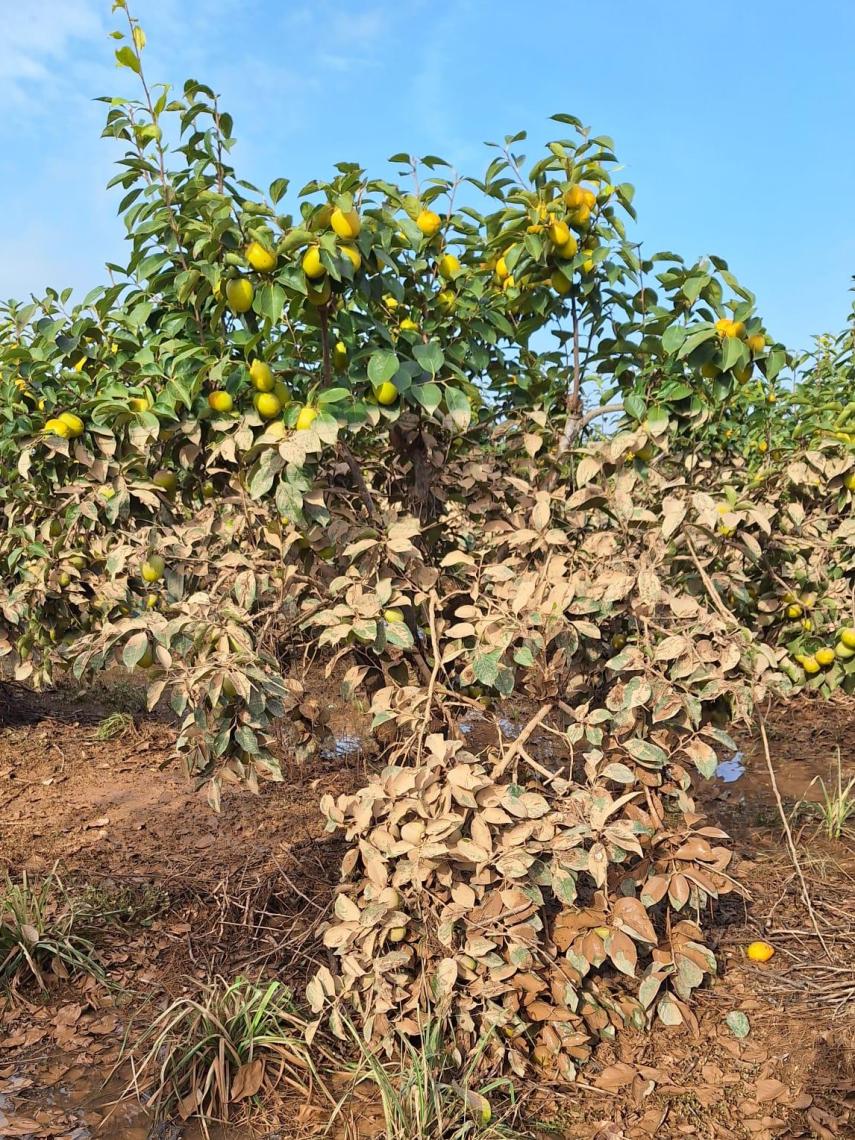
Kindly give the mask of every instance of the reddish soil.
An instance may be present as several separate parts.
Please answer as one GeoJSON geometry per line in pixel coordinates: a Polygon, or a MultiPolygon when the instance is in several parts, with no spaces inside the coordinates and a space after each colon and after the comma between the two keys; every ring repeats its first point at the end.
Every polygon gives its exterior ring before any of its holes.
{"type": "MultiPolygon", "coordinates": [[[[323,792],[353,789],[364,777],[352,759],[320,755],[291,769],[284,784],[263,786],[260,796],[226,787],[218,817],[180,771],[167,764],[174,732],[167,720],[137,716],[135,725],[111,743],[96,740],[97,725],[115,704],[116,693],[81,701],[65,691],[43,696],[15,695],[0,734],[0,869],[40,874],[57,864],[64,883],[117,915],[99,934],[96,949],[112,980],[134,996],[114,997],[94,981],[56,981],[46,997],[31,988],[0,1001],[0,1136],[144,1140],[199,1136],[194,1127],[150,1131],[150,1119],[132,1102],[108,1114],[107,1104],[124,1087],[121,1077],[100,1088],[119,1055],[123,1034],[150,1019],[150,1010],[213,974],[263,973],[284,978],[298,993],[315,960],[314,933],[329,903],[344,847],[325,835],[317,804],[323,792]]],[[[746,773],[734,782],[711,781],[699,792],[704,811],[734,836],[736,877],[750,890],[750,900],[728,896],[707,920],[720,963],[720,978],[696,1000],[697,1026],[691,1030],[658,1028],[650,1035],[623,1034],[617,1046],[601,1046],[577,1087],[526,1089],[522,1135],[580,1140],[639,1140],[693,1136],[706,1140],[855,1137],[855,833],[832,843],[803,808],[793,814],[792,825],[819,935],[805,904],[785,840],[757,734],[741,737],[746,773]],[[778,951],[765,967],[747,962],[743,947],[758,936],[767,938],[778,951]],[[723,1022],[733,1009],[747,1013],[751,1033],[739,1041],[723,1022]]],[[[820,798],[813,777],[830,778],[839,744],[844,775],[855,771],[855,702],[803,700],[771,712],[768,740],[784,806],[790,812],[798,800],[820,798]]],[[[277,1116],[275,1106],[250,1126],[231,1126],[211,1135],[238,1140],[251,1135],[286,1138],[322,1133],[322,1114],[292,1106],[277,1116]]]]}

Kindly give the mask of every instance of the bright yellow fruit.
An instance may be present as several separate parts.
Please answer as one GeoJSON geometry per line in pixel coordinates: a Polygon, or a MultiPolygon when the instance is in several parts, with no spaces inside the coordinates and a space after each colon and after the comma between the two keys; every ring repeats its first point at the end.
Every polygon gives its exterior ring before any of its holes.
{"type": "Polygon", "coordinates": [[[564,192],[564,200],[566,205],[571,209],[577,209],[586,203],[585,191],[579,184],[573,184],[564,192]]]}
{"type": "Polygon", "coordinates": [[[848,660],[855,656],[855,649],[846,645],[843,641],[839,641],[835,646],[835,653],[836,657],[842,660],[848,660]]]}
{"type": "Polygon", "coordinates": [[[762,440],[757,444],[757,449],[761,454],[765,454],[768,450],[768,444],[766,440],[762,440]]]}
{"type": "Polygon", "coordinates": [[[51,418],[46,421],[43,428],[44,434],[55,435],[65,439],[69,438],[71,434],[70,428],[64,421],[58,418],[51,418]]]}
{"type": "Polygon", "coordinates": [[[404,622],[404,617],[402,609],[392,607],[384,610],[383,615],[384,621],[388,623],[404,622]]]}
{"type": "Polygon", "coordinates": [[[330,224],[337,235],[344,240],[352,240],[359,236],[361,229],[361,220],[359,215],[354,209],[344,213],[340,208],[334,209],[330,218],[330,224]]]}
{"type": "Polygon", "coordinates": [[[844,485],[847,490],[855,492],[855,471],[853,471],[844,476],[844,485]]]}
{"type": "Polygon", "coordinates": [[[549,227],[549,237],[553,244],[559,248],[568,243],[572,233],[566,223],[560,220],[554,220],[549,227]]]}
{"type": "Polygon", "coordinates": [[[340,372],[346,369],[348,357],[347,347],[343,342],[339,341],[334,345],[332,353],[333,364],[335,371],[340,372]]]}
{"type": "Polygon", "coordinates": [[[396,309],[400,303],[397,298],[390,294],[387,294],[383,296],[382,300],[385,306],[390,310],[396,309]]]}
{"type": "Polygon", "coordinates": [[[840,630],[839,638],[843,645],[850,649],[855,650],[855,628],[851,627],[847,627],[840,630]]]}
{"type": "Polygon", "coordinates": [[[725,335],[728,338],[743,338],[745,334],[745,326],[743,322],[739,321],[731,321],[725,335]]]}
{"type": "Polygon", "coordinates": [[[557,252],[563,258],[568,260],[574,258],[579,248],[577,237],[570,232],[568,240],[559,246],[557,252]]]}
{"type": "Polygon", "coordinates": [[[227,391],[221,390],[217,390],[210,393],[208,397],[208,402],[211,409],[220,413],[226,413],[232,411],[233,407],[233,401],[232,397],[227,391]]]}
{"type": "Polygon", "coordinates": [[[281,413],[282,409],[282,404],[276,395],[270,392],[261,392],[254,399],[255,406],[260,416],[264,419],[273,419],[281,413]]]}
{"type": "Polygon", "coordinates": [[[360,252],[355,246],[346,244],[340,247],[340,253],[351,262],[355,273],[360,270],[362,263],[362,257],[360,252]]]}
{"type": "Polygon", "coordinates": [[[438,265],[438,271],[441,276],[446,279],[452,278],[459,272],[461,267],[458,258],[452,254],[445,254],[440,259],[438,265]]]}
{"type": "Polygon", "coordinates": [[[751,379],[752,373],[752,368],[750,364],[743,368],[735,371],[734,375],[738,383],[743,384],[747,383],[751,379]]]}
{"type": "Polygon", "coordinates": [[[833,649],[828,647],[824,647],[818,650],[817,650],[814,656],[819,665],[823,667],[827,667],[834,663],[835,659],[835,654],[833,649]]]}
{"type": "Polygon", "coordinates": [[[496,278],[501,282],[505,281],[510,275],[510,271],[508,268],[505,257],[503,256],[498,259],[495,268],[496,278]]]}
{"type": "Polygon", "coordinates": [[[818,673],[820,669],[820,665],[814,655],[797,655],[796,659],[801,665],[807,675],[814,675],[818,673]]]}
{"type": "Polygon", "coordinates": [[[720,318],[715,323],[715,329],[720,336],[724,337],[729,335],[729,331],[733,323],[730,318],[720,318]]]}
{"type": "Polygon", "coordinates": [[[151,401],[146,397],[131,397],[128,402],[129,409],[135,413],[143,413],[149,411],[152,406],[151,401]]]}
{"type": "Polygon", "coordinates": [[[761,333],[756,333],[751,335],[747,339],[747,345],[752,354],[756,355],[763,351],[766,343],[765,336],[761,333]]]}
{"type": "Polygon", "coordinates": [[[770,960],[775,952],[775,948],[765,941],[754,941],[746,948],[746,955],[751,961],[758,962],[766,962],[770,960]]]}
{"type": "Polygon", "coordinates": [[[149,583],[153,583],[158,581],[163,578],[165,571],[165,561],[160,555],[152,554],[142,563],[141,570],[141,576],[143,580],[149,583]]]}
{"type": "Polygon", "coordinates": [[[447,315],[455,310],[457,299],[456,295],[451,289],[444,289],[437,294],[437,305],[441,312],[447,315]]]}
{"type": "Polygon", "coordinates": [[[87,357],[83,356],[75,363],[73,367],[76,372],[81,372],[83,368],[87,361],[87,357]]]}
{"type": "Polygon", "coordinates": [[[583,204],[588,207],[589,210],[593,210],[596,204],[596,195],[591,189],[587,188],[582,188],[583,204]]]}
{"type": "Polygon", "coordinates": [[[802,616],[803,610],[801,605],[797,603],[794,603],[787,606],[786,611],[786,616],[792,620],[796,620],[802,616]]]}
{"type": "Polygon", "coordinates": [[[254,292],[252,283],[244,277],[228,280],[226,287],[226,296],[229,307],[235,315],[242,314],[250,310],[253,302],[254,292]]]}
{"type": "Polygon", "coordinates": [[[251,362],[249,370],[251,382],[256,391],[263,392],[267,392],[272,391],[274,384],[274,378],[272,370],[268,364],[257,358],[251,362]]]}
{"type": "Polygon", "coordinates": [[[571,282],[561,271],[556,269],[553,272],[550,279],[551,286],[559,295],[564,296],[570,292],[571,286],[571,282]]]}
{"type": "Polygon", "coordinates": [[[255,270],[266,273],[271,272],[276,268],[277,262],[277,255],[269,251],[257,241],[252,241],[248,246],[246,252],[246,258],[249,263],[255,270]]]}
{"type": "Polygon", "coordinates": [[[414,332],[418,331],[419,326],[415,321],[410,318],[405,318],[401,321],[399,326],[402,331],[407,331],[414,332]]]}
{"type": "Polygon", "coordinates": [[[502,288],[503,292],[507,292],[507,291],[516,287],[515,279],[513,275],[509,275],[502,283],[502,288]]]}
{"type": "Polygon", "coordinates": [[[421,233],[428,238],[433,237],[439,230],[441,226],[441,219],[439,215],[433,211],[425,209],[418,214],[416,220],[416,224],[421,233]]]}
{"type": "Polygon", "coordinates": [[[313,424],[319,413],[315,407],[305,406],[299,412],[296,422],[296,430],[306,430],[313,424]]]}
{"type": "Polygon", "coordinates": [[[69,438],[76,438],[83,434],[85,425],[82,419],[75,414],[68,412],[62,412],[58,418],[61,421],[66,424],[69,430],[69,438]]]}
{"type": "Polygon", "coordinates": [[[570,220],[574,227],[581,228],[587,225],[590,219],[591,214],[591,210],[588,205],[584,204],[579,207],[570,213],[570,220]]]}
{"type": "Polygon", "coordinates": [[[398,399],[398,391],[395,385],[390,381],[385,381],[374,389],[375,396],[379,404],[386,406],[393,404],[398,399]]]}
{"type": "Polygon", "coordinates": [[[319,247],[313,245],[305,252],[301,263],[304,274],[311,280],[317,280],[325,275],[326,270],[321,261],[319,247]]]}

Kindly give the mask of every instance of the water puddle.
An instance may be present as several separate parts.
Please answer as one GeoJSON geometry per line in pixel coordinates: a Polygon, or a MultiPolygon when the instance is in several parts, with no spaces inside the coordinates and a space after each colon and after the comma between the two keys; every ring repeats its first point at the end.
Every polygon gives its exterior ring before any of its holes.
{"type": "Polygon", "coordinates": [[[357,757],[365,751],[365,743],[361,737],[351,734],[343,734],[341,735],[333,735],[331,741],[321,748],[320,757],[325,760],[345,760],[357,757]]]}
{"type": "Polygon", "coordinates": [[[731,757],[721,762],[717,767],[714,774],[715,777],[725,783],[732,783],[740,779],[745,773],[746,769],[742,751],[738,751],[731,757]]]}

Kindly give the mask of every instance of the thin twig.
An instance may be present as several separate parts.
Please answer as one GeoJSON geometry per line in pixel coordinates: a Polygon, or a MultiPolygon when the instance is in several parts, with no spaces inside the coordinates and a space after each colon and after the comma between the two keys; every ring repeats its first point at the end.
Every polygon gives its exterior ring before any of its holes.
{"type": "Polygon", "coordinates": [[[764,717],[760,713],[759,724],[765,759],[780,818],[784,829],[792,862],[800,882],[802,895],[815,932],[827,956],[831,960],[832,956],[820,930],[805,878],[802,870],[780,794],[770,752],[764,717]]]}

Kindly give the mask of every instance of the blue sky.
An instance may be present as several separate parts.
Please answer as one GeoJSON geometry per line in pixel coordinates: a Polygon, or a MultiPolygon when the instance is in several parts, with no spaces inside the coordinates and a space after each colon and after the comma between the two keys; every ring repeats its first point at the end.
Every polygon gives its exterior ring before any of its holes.
{"type": "MultiPolygon", "coordinates": [[[[146,65],[149,78],[180,84],[190,75],[220,90],[240,141],[234,156],[241,175],[260,185],[286,175],[296,188],[342,159],[359,161],[375,174],[389,174],[384,159],[398,151],[441,154],[465,173],[482,173],[487,161],[482,142],[525,128],[532,136],[527,154],[561,129],[547,121],[551,113],[567,111],[614,139],[628,180],[636,185],[640,236],[648,250],[671,249],[690,259],[708,251],[725,257],[738,277],[756,292],[770,331],[793,347],[807,347],[813,334],[841,328],[851,305],[850,279],[855,270],[855,221],[853,215],[855,92],[855,2],[822,0],[807,8],[802,0],[720,0],[714,7],[681,0],[603,0],[536,5],[503,0],[130,0],[147,34],[146,65]]],[[[108,0],[1,0],[0,75],[0,297],[25,296],[50,284],[85,290],[104,279],[103,262],[122,259],[122,227],[114,213],[119,198],[104,191],[116,150],[99,136],[105,108],[91,100],[99,94],[132,94],[133,76],[116,70],[107,33],[117,22],[108,0]]]]}

